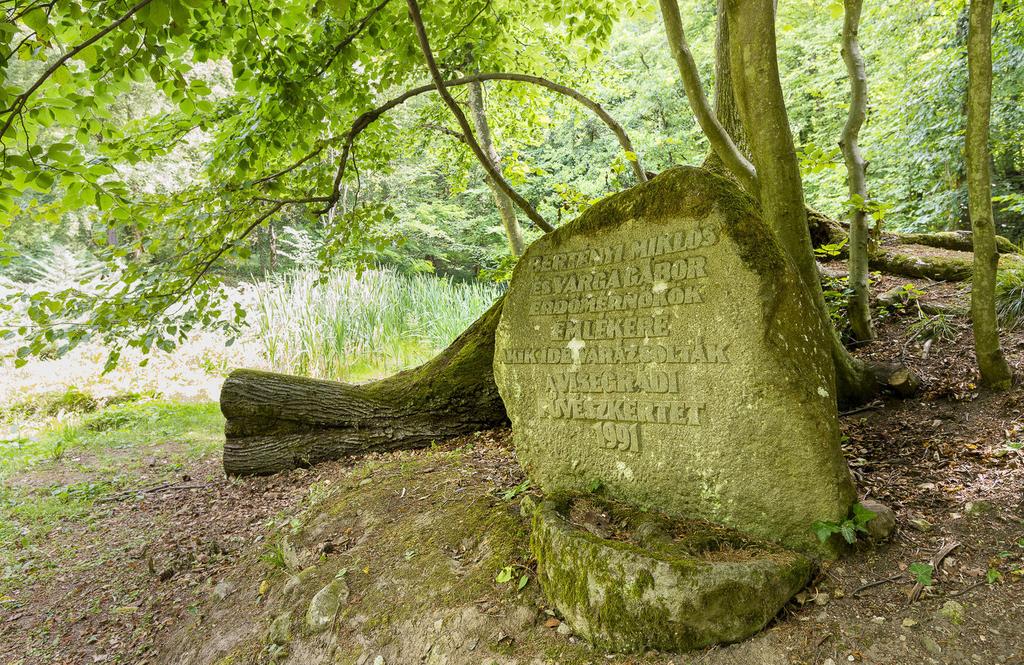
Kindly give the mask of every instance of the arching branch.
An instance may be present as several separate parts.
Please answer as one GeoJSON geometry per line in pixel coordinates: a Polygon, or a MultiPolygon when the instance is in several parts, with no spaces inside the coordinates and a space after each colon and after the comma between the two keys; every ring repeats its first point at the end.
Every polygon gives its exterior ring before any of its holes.
{"type": "Polygon", "coordinates": [[[531,204],[510,186],[482,149],[476,139],[469,121],[447,88],[432,53],[416,0],[407,0],[410,16],[415,28],[421,50],[438,92],[457,121],[464,134],[467,144],[490,177],[495,186],[512,199],[537,226],[547,232],[554,231],[553,227],[535,210],[531,204]]]}
{"type": "MultiPolygon", "coordinates": [[[[614,133],[624,151],[637,155],[636,160],[631,162],[635,174],[640,183],[647,180],[646,173],[643,169],[641,160],[624,128],[598,103],[578,91],[545,78],[526,74],[502,72],[486,72],[466,76],[444,82],[446,88],[464,85],[477,81],[481,82],[497,80],[527,83],[546,88],[575,100],[595,113],[614,133]]],[[[350,129],[343,138],[342,153],[339,160],[329,204],[326,209],[330,209],[340,198],[341,183],[347,167],[348,155],[358,135],[383,115],[414,97],[437,90],[433,83],[411,89],[375,108],[360,115],[354,120],[350,129]]],[[[270,181],[291,171],[322,152],[324,146],[321,145],[292,165],[254,182],[258,184],[270,181]]],[[[324,145],[340,140],[342,137],[333,137],[325,141],[324,145]]]]}

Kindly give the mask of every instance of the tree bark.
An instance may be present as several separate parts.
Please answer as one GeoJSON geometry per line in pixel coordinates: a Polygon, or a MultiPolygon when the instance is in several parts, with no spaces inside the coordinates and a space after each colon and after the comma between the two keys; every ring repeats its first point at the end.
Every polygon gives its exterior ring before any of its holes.
{"type": "MultiPolygon", "coordinates": [[[[497,171],[501,172],[501,158],[494,145],[484,107],[482,84],[478,81],[474,81],[468,84],[468,98],[469,106],[481,147],[497,171]]],[[[493,193],[498,210],[504,226],[512,254],[517,257],[521,256],[526,248],[522,230],[517,219],[513,202],[496,184],[491,178],[487,176],[487,182],[493,193]]]]}
{"type": "Polygon", "coordinates": [[[778,69],[775,35],[775,8],[772,0],[727,0],[726,5],[730,44],[730,54],[735,94],[743,124],[747,131],[758,179],[761,205],[764,217],[791,258],[812,297],[827,330],[837,377],[837,390],[841,403],[865,402],[880,389],[877,377],[870,369],[846,350],[831,323],[821,287],[812,247],[797,158],[784,101],[778,69]]]}
{"type": "MultiPolygon", "coordinates": [[[[725,0],[717,0],[716,19],[714,104],[715,114],[724,130],[732,139],[736,147],[745,158],[750,159],[750,150],[745,129],[743,127],[733,88],[733,79],[730,60],[730,44],[728,26],[726,15],[725,0]]],[[[711,150],[701,166],[716,173],[731,175],[715,151],[711,150]]]]}
{"type": "Polygon", "coordinates": [[[966,135],[966,160],[969,210],[972,228],[974,253],[971,300],[971,306],[976,355],[982,382],[991,388],[1001,390],[1009,389],[1012,382],[1012,373],[1001,350],[995,304],[995,283],[998,259],[996,246],[991,195],[991,158],[989,146],[992,76],[991,30],[992,26],[993,0],[971,0],[969,9],[967,122],[966,135]]]}
{"type": "Polygon", "coordinates": [[[869,232],[864,204],[868,199],[866,180],[866,165],[858,143],[859,133],[866,117],[867,105],[867,77],[858,39],[862,0],[845,0],[844,22],[842,37],[842,56],[846,66],[851,88],[851,98],[848,117],[841,135],[840,142],[847,168],[849,193],[850,197],[849,266],[848,285],[850,289],[847,310],[853,336],[861,342],[875,338],[870,309],[870,294],[868,285],[869,232]]]}
{"type": "Polygon", "coordinates": [[[494,332],[503,306],[500,298],[489,310],[438,356],[422,366],[370,384],[354,385],[248,370],[237,370],[228,377],[221,391],[220,405],[226,419],[223,467],[229,475],[268,474],[362,453],[422,447],[455,436],[505,424],[507,416],[493,377],[494,332]]]}
{"type": "Polygon", "coordinates": [[[716,155],[747,192],[756,197],[758,193],[758,180],[754,166],[748,161],[720,122],[705,96],[696,65],[685,37],[678,6],[677,0],[659,0],[668,43],[679,70],[682,84],[692,110],[699,124],[710,143],[716,155]]]}

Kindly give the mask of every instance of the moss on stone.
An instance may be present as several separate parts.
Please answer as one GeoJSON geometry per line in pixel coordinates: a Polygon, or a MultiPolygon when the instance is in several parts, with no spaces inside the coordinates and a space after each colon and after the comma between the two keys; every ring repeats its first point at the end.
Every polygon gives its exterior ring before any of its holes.
{"type": "MultiPolygon", "coordinates": [[[[562,494],[533,508],[531,546],[538,563],[538,578],[547,598],[560,610],[574,631],[602,649],[633,652],[651,649],[683,651],[740,640],[760,630],[809,579],[813,565],[805,557],[770,544],[755,542],[739,534],[730,534],[731,542],[742,543],[747,556],[740,560],[721,553],[721,527],[694,522],[663,520],[677,527],[672,542],[649,547],[621,538],[602,538],[569,521],[568,515],[573,499],[562,494]],[[703,530],[713,535],[688,539],[680,531],[699,532],[703,530]],[[702,542],[706,549],[700,552],[697,543],[702,542]]],[[[639,512],[610,502],[601,502],[602,506],[627,528],[634,523],[639,512]]]]}

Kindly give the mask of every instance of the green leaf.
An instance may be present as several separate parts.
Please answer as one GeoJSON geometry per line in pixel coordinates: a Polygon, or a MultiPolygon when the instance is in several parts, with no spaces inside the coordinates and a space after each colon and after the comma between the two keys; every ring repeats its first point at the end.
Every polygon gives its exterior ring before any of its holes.
{"type": "Polygon", "coordinates": [[[513,575],[513,569],[510,565],[500,570],[497,576],[496,575],[495,581],[500,584],[508,583],[512,579],[513,575]]]}
{"type": "Polygon", "coordinates": [[[517,586],[517,591],[522,591],[529,582],[529,577],[527,574],[523,574],[521,577],[517,586]]]}
{"type": "Polygon", "coordinates": [[[833,1],[829,6],[828,9],[833,20],[837,20],[842,18],[844,13],[844,8],[842,3],[833,1]]]}
{"type": "Polygon", "coordinates": [[[909,572],[914,575],[917,582],[918,583],[924,586],[931,586],[933,583],[933,566],[925,563],[915,562],[908,567],[909,572]]]}
{"type": "Polygon", "coordinates": [[[839,527],[835,523],[819,521],[817,521],[812,524],[812,529],[816,535],[820,542],[824,543],[835,533],[837,532],[839,527]]]}

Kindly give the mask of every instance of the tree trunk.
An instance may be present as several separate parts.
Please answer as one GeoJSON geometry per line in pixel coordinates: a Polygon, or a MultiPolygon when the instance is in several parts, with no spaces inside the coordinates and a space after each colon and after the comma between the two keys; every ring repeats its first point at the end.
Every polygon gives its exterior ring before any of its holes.
{"type": "Polygon", "coordinates": [[[237,370],[227,378],[220,396],[221,409],[226,419],[223,467],[229,475],[268,474],[367,452],[423,447],[447,438],[505,424],[508,419],[492,374],[494,333],[503,306],[500,298],[488,311],[437,357],[417,368],[369,384],[354,385],[248,370],[237,370]]]}
{"type": "Polygon", "coordinates": [[[919,256],[888,251],[884,249],[880,249],[870,255],[869,264],[870,268],[887,274],[915,278],[924,278],[938,281],[959,282],[971,279],[972,271],[972,266],[969,262],[956,258],[951,258],[931,256],[919,256]]]}
{"type": "Polygon", "coordinates": [[[994,292],[998,257],[996,246],[991,195],[991,163],[989,145],[992,75],[991,32],[993,0],[971,0],[969,10],[968,53],[968,86],[966,142],[968,197],[974,247],[971,306],[976,355],[983,383],[992,388],[1002,390],[1010,388],[1012,374],[1000,347],[994,292]]]}
{"type": "Polygon", "coordinates": [[[847,121],[842,132],[840,143],[848,171],[848,187],[850,196],[849,267],[848,285],[850,289],[847,311],[854,338],[861,342],[875,338],[869,303],[870,295],[868,284],[869,233],[864,205],[868,199],[866,180],[866,165],[858,144],[859,133],[865,119],[867,108],[867,81],[865,67],[858,40],[858,35],[862,4],[862,0],[845,0],[842,55],[846,66],[851,87],[851,98],[847,121]]]}
{"type": "Polygon", "coordinates": [[[677,64],[682,84],[690,106],[702,130],[709,141],[714,152],[732,175],[748,193],[756,197],[758,193],[758,186],[755,168],[739,149],[731,136],[724,127],[706,99],[697,67],[685,37],[677,0],[660,0],[662,17],[670,50],[677,64]]]}
{"type": "MultiPolygon", "coordinates": [[[[481,147],[497,171],[501,172],[501,159],[494,145],[484,107],[482,85],[478,80],[468,84],[468,101],[472,117],[481,147]]],[[[488,185],[492,190],[498,210],[504,226],[512,254],[517,257],[521,256],[525,249],[525,243],[512,200],[495,183],[490,177],[486,176],[488,185]]]]}
{"type": "Polygon", "coordinates": [[[784,101],[778,69],[774,24],[775,8],[772,0],[727,0],[726,5],[730,44],[730,55],[735,94],[743,124],[747,131],[758,179],[763,216],[795,264],[827,328],[836,371],[839,400],[845,403],[864,401],[878,392],[878,378],[866,365],[848,353],[831,323],[821,287],[811,242],[799,168],[784,101]]]}
{"type": "MultiPolygon", "coordinates": [[[[725,0],[717,0],[716,19],[714,102],[715,114],[725,131],[732,139],[738,150],[749,160],[750,150],[745,129],[743,127],[733,89],[733,79],[731,69],[728,23],[726,17],[725,0]]],[[[710,150],[701,167],[722,175],[733,177],[714,150],[710,150]]]]}

